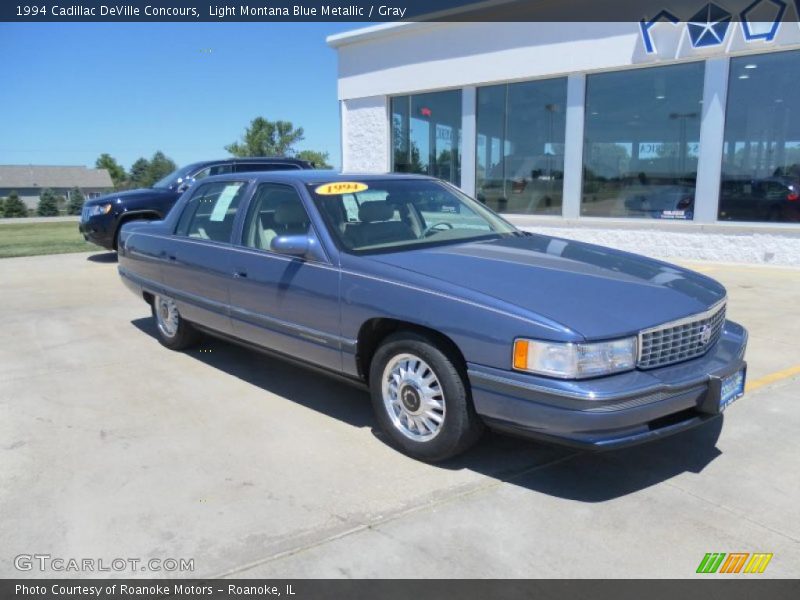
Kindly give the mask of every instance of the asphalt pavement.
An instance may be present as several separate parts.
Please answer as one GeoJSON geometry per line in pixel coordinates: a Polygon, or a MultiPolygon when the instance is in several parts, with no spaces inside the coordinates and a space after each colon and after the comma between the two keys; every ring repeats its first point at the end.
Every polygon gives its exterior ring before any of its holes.
{"type": "MultiPolygon", "coordinates": [[[[54,558],[131,559],[194,559],[194,571],[137,571],[135,576],[208,577],[602,577],[692,577],[706,552],[766,552],[774,555],[762,577],[800,576],[800,351],[800,269],[696,263],[689,266],[721,280],[730,290],[729,317],[749,327],[749,392],[727,410],[722,421],[650,445],[596,454],[490,434],[464,456],[436,467],[417,462],[392,450],[376,429],[367,394],[352,387],[227,343],[208,339],[196,350],[174,353],[158,344],[147,306],[120,284],[113,253],[58,255],[0,260],[0,516],[0,577],[58,577],[64,572],[19,571],[13,563],[18,555],[47,554],[54,558]]],[[[113,571],[77,574],[99,577],[131,575],[113,571]]]]}

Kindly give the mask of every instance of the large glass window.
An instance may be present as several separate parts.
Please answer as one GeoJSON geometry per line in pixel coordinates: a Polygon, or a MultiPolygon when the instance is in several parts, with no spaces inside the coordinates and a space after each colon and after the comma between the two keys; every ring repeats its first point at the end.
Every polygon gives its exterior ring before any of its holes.
{"type": "Polygon", "coordinates": [[[554,79],[492,86],[479,88],[477,95],[476,186],[478,198],[496,211],[510,213],[561,214],[563,185],[566,92],[567,78],[554,79]]]}
{"type": "Polygon", "coordinates": [[[583,188],[581,214],[588,216],[693,219],[701,119],[704,71],[704,62],[686,64],[589,75],[587,85],[583,188]]]}
{"type": "Polygon", "coordinates": [[[460,185],[461,125],[462,114],[461,105],[461,90],[450,91],[404,96],[393,97],[391,101],[392,121],[392,169],[396,172],[427,174],[460,185]]]}
{"type": "Polygon", "coordinates": [[[720,220],[800,222],[800,107],[797,102],[800,95],[800,51],[793,51],[742,57],[731,59],[719,209],[720,220]]]}

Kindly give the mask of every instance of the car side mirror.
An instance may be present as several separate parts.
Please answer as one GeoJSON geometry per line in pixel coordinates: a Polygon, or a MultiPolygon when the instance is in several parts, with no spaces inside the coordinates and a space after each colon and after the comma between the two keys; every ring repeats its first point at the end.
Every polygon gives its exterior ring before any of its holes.
{"type": "Polygon", "coordinates": [[[307,235],[286,235],[284,236],[278,236],[272,239],[270,246],[274,252],[291,256],[300,257],[306,257],[309,252],[311,244],[307,235]]]}

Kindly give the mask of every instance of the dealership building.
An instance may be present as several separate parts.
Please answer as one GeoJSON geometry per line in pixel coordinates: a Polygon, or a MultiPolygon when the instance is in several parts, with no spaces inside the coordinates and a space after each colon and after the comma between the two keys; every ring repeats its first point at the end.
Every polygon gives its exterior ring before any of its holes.
{"type": "Polygon", "coordinates": [[[722,0],[713,4],[697,1],[696,13],[687,17],[664,9],[638,22],[409,22],[378,25],[330,36],[327,43],[337,50],[343,170],[353,172],[412,172],[429,174],[454,183],[525,229],[608,245],[660,257],[800,265],[800,0],[722,0]]]}

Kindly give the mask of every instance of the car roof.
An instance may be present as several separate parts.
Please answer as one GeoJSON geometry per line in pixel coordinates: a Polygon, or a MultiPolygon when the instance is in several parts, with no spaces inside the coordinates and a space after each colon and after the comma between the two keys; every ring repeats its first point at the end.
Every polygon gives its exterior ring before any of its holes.
{"type": "MultiPolygon", "coordinates": [[[[257,181],[272,181],[299,182],[305,184],[337,182],[342,181],[352,181],[359,182],[412,179],[417,180],[435,180],[435,178],[425,175],[421,175],[401,173],[385,173],[381,174],[349,173],[330,170],[311,169],[307,170],[273,171],[248,173],[247,179],[257,181]]],[[[203,179],[203,182],[233,180],[241,180],[243,173],[235,174],[231,173],[212,176],[203,179]]]]}
{"type": "Polygon", "coordinates": [[[206,160],[188,164],[182,168],[191,170],[204,167],[209,165],[235,163],[245,164],[250,163],[260,164],[267,163],[281,164],[281,163],[297,165],[310,165],[308,161],[292,157],[274,156],[266,157],[229,157],[216,160],[206,160]]]}

